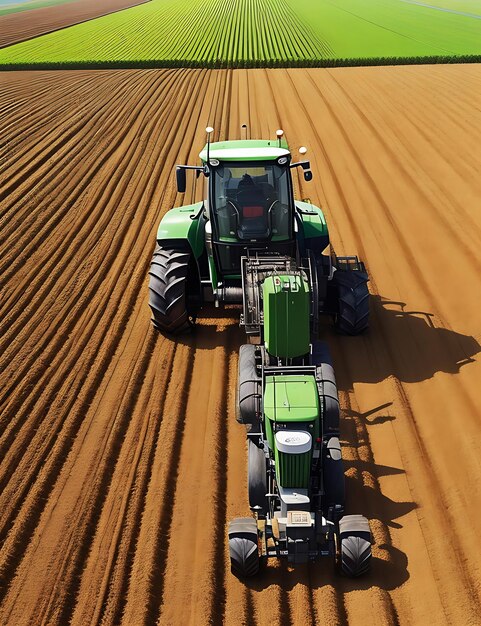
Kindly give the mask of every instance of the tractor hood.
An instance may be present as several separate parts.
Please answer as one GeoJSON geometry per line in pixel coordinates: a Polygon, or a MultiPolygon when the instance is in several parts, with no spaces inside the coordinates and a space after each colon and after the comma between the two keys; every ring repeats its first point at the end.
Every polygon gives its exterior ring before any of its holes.
{"type": "Polygon", "coordinates": [[[273,451],[276,447],[275,434],[278,430],[286,430],[293,431],[304,430],[309,432],[314,441],[319,436],[320,426],[320,407],[317,386],[314,376],[310,375],[283,375],[266,376],[264,395],[264,407],[266,435],[269,446],[273,451]]]}
{"type": "MultiPolygon", "coordinates": [[[[282,140],[280,148],[277,140],[235,140],[233,141],[216,142],[210,144],[210,151],[209,155],[210,159],[217,159],[220,161],[262,161],[275,160],[283,156],[290,156],[286,140],[282,140]]],[[[207,160],[207,144],[199,155],[204,164],[207,160]]]]}
{"type": "Polygon", "coordinates": [[[319,405],[317,385],[314,376],[294,375],[266,376],[264,400],[264,411],[267,419],[276,422],[310,422],[319,418],[319,405]]]}

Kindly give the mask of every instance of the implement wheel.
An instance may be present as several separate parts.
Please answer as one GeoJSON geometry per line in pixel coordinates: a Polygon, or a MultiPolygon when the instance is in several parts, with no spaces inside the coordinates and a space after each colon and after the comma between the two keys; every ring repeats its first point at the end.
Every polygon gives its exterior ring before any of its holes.
{"type": "Polygon", "coordinates": [[[251,508],[256,508],[261,515],[265,515],[267,511],[268,505],[266,494],[268,490],[267,485],[266,459],[263,449],[259,448],[251,439],[248,439],[248,486],[249,504],[251,508]]]}
{"type": "Polygon", "coordinates": [[[234,575],[240,578],[245,578],[254,576],[259,572],[260,559],[258,545],[258,538],[256,521],[252,518],[238,518],[231,521],[229,525],[228,538],[231,566],[231,570],[234,575]]]}
{"type": "Polygon", "coordinates": [[[340,519],[339,524],[340,552],[339,559],[341,573],[346,576],[353,578],[367,574],[370,568],[372,555],[371,548],[371,535],[368,521],[363,515],[346,515],[340,519]]]}

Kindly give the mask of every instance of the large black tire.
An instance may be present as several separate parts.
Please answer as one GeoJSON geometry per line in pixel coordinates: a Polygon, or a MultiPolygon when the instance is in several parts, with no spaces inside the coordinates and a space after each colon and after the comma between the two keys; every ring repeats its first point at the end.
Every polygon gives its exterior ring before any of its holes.
{"type": "Polygon", "coordinates": [[[340,426],[340,409],[336,381],[332,361],[328,347],[326,343],[321,341],[313,341],[312,364],[316,366],[316,380],[318,387],[319,398],[322,406],[323,425],[324,433],[327,435],[338,434],[340,426]]]}
{"type": "Polygon", "coordinates": [[[179,334],[189,330],[193,325],[193,319],[196,313],[189,304],[188,299],[189,274],[191,255],[188,250],[180,248],[170,248],[157,245],[154,252],[149,272],[149,305],[152,311],[152,323],[157,330],[171,334],[179,334]]]}
{"type": "Polygon", "coordinates": [[[340,566],[341,572],[345,575],[353,578],[366,574],[370,569],[372,553],[371,546],[371,535],[367,519],[360,515],[349,515],[344,517],[339,521],[340,541],[340,566]]]}
{"type": "Polygon", "coordinates": [[[236,418],[239,423],[259,427],[262,392],[262,378],[257,374],[255,357],[256,345],[245,344],[240,347],[238,363],[238,381],[236,393],[236,418]]]}
{"type": "Polygon", "coordinates": [[[257,526],[255,520],[251,518],[236,518],[229,525],[228,537],[231,566],[231,570],[234,575],[240,578],[251,577],[258,573],[259,569],[260,561],[257,538],[257,526]]]}
{"type": "Polygon", "coordinates": [[[368,277],[366,273],[361,271],[355,271],[337,270],[334,274],[334,281],[337,288],[337,312],[334,317],[334,324],[337,331],[342,334],[351,335],[358,335],[367,329],[369,325],[369,291],[367,285],[368,277]]]}
{"type": "Polygon", "coordinates": [[[354,578],[364,575],[369,571],[371,562],[371,544],[363,538],[355,536],[349,536],[341,541],[341,570],[343,574],[349,577],[354,578]]]}
{"type": "Polygon", "coordinates": [[[265,515],[268,508],[268,503],[266,495],[268,491],[267,483],[266,458],[263,449],[259,448],[251,439],[248,439],[248,487],[249,503],[250,507],[258,507],[258,511],[260,515],[265,515]]]}
{"type": "Polygon", "coordinates": [[[345,482],[344,471],[340,448],[339,439],[336,437],[332,437],[324,443],[322,451],[323,455],[322,465],[323,471],[324,499],[326,507],[333,505],[340,505],[344,510],[345,500],[345,482]]]}

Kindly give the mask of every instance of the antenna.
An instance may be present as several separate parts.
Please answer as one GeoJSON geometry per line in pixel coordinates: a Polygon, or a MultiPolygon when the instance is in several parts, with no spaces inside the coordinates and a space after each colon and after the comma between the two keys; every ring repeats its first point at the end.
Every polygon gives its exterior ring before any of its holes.
{"type": "Polygon", "coordinates": [[[242,137],[242,132],[243,130],[245,134],[245,138],[247,141],[247,126],[246,124],[242,124],[241,127],[241,139],[242,137]]]}
{"type": "Polygon", "coordinates": [[[278,146],[280,149],[281,145],[281,141],[284,134],[284,132],[282,129],[278,129],[276,132],[276,134],[278,142],[278,146]]]}
{"type": "Polygon", "coordinates": [[[209,164],[210,144],[210,135],[213,133],[214,129],[214,128],[209,126],[206,128],[207,138],[207,164],[209,164]]]}

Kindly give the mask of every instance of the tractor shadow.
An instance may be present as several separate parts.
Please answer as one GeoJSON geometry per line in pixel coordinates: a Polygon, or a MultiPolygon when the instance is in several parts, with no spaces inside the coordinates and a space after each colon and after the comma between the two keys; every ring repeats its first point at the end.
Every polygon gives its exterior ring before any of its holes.
{"type": "Polygon", "coordinates": [[[393,404],[393,402],[386,402],[371,409],[363,413],[350,409],[342,408],[342,415],[346,418],[353,418],[354,420],[360,420],[363,425],[368,426],[382,424],[396,420],[395,416],[388,410],[393,404]]]}
{"type": "MultiPolygon", "coordinates": [[[[383,494],[379,488],[362,485],[360,480],[349,475],[349,470],[356,462],[344,461],[346,491],[346,514],[355,513],[361,511],[370,519],[375,519],[382,523],[385,527],[396,529],[403,528],[401,523],[394,521],[418,508],[417,503],[410,501],[395,501],[383,494]]],[[[387,473],[396,474],[405,474],[402,470],[369,464],[368,471],[375,476],[387,475],[387,473]]]]}
{"type": "Polygon", "coordinates": [[[173,336],[167,334],[161,333],[167,340],[190,347],[196,350],[213,350],[219,347],[228,345],[236,347],[236,352],[242,343],[246,343],[246,336],[243,330],[239,326],[240,308],[230,308],[220,309],[213,306],[203,308],[202,315],[197,318],[195,326],[191,330],[179,335],[173,336]]]}
{"type": "MultiPolygon", "coordinates": [[[[399,587],[409,579],[408,560],[405,553],[391,545],[383,544],[374,548],[377,553],[372,558],[370,571],[366,576],[354,579],[350,579],[340,573],[333,559],[328,557],[306,564],[291,566],[285,560],[281,560],[276,563],[272,560],[267,564],[263,564],[259,573],[255,578],[241,580],[243,585],[255,592],[259,592],[269,589],[279,589],[282,604],[283,593],[293,590],[297,585],[306,586],[312,591],[327,587],[333,587],[337,595],[341,598],[344,593],[356,590],[367,590],[376,587],[387,591],[391,591],[399,587]]],[[[286,624],[292,623],[286,620],[286,624]]]]}
{"type": "Polygon", "coordinates": [[[481,347],[475,338],[446,328],[436,326],[431,312],[406,310],[406,303],[390,301],[379,296],[371,296],[370,328],[365,334],[355,337],[338,336],[327,325],[323,325],[324,334],[332,353],[339,390],[350,390],[355,382],[377,383],[393,375],[402,382],[419,382],[430,378],[438,371],[457,375],[462,367],[475,361],[474,357],[481,351],[481,347]]]}

